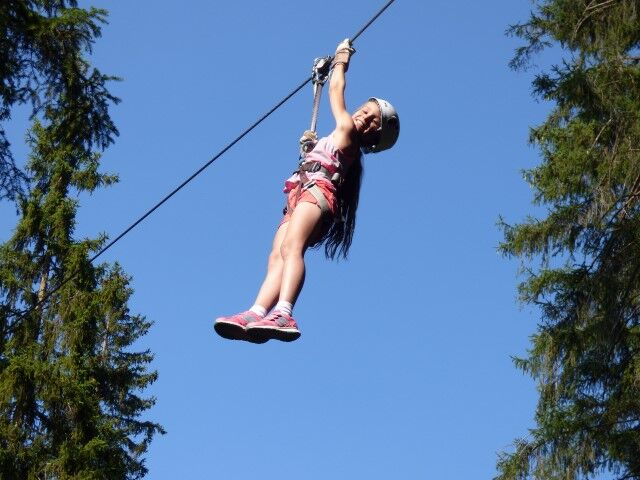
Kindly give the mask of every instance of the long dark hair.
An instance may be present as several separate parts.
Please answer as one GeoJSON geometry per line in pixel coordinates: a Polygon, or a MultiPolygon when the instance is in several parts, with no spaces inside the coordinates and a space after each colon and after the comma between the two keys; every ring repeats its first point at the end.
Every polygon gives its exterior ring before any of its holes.
{"type": "Polygon", "coordinates": [[[357,157],[349,168],[341,185],[338,190],[339,206],[338,218],[333,223],[320,242],[324,244],[326,258],[333,259],[338,255],[346,259],[352,242],[356,221],[356,213],[359,201],[360,189],[363,175],[362,156],[362,152],[358,151],[357,157]]]}

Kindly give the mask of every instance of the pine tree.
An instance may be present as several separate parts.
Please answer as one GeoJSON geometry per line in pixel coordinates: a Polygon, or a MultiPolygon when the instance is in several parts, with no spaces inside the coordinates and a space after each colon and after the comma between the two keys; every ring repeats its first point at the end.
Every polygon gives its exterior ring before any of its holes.
{"type": "Polygon", "coordinates": [[[77,194],[115,183],[117,177],[99,172],[100,152],[111,144],[118,132],[109,115],[109,106],[116,101],[105,86],[112,78],[91,67],[85,57],[107,16],[104,10],[76,8],[75,2],[20,2],[33,7],[29,21],[40,26],[55,60],[55,68],[43,69],[44,97],[29,133],[31,155],[26,166],[29,176],[28,192],[18,198],[20,219],[12,237],[0,249],[0,479],[121,479],[142,478],[146,473],[143,456],[154,434],[164,432],[158,424],[140,418],[155,402],[140,393],[156,379],[156,373],[147,369],[153,357],[149,351],[135,352],[132,344],[146,333],[151,323],[129,311],[130,280],[118,265],[92,265],[89,256],[103,245],[105,238],[77,240],[73,236],[78,205],[77,194]]]}
{"type": "MultiPolygon", "coordinates": [[[[76,0],[1,0],[0,5],[0,199],[7,198],[13,200],[22,192],[27,178],[17,165],[13,156],[10,143],[2,126],[10,118],[13,105],[30,104],[33,114],[37,113],[47,102],[47,98],[51,91],[60,88],[60,79],[64,76],[62,71],[64,64],[57,49],[62,40],[58,22],[73,10],[67,7],[77,7],[76,0]]],[[[90,40],[95,32],[85,31],[81,40],[85,47],[90,47],[90,40]]],[[[77,23],[80,28],[93,28],[90,24],[81,25],[77,23]]]]}
{"type": "MultiPolygon", "coordinates": [[[[22,192],[26,177],[16,164],[10,147],[10,143],[2,126],[11,116],[12,107],[17,104],[31,103],[34,112],[40,103],[43,92],[43,85],[39,80],[45,76],[47,71],[55,71],[56,53],[49,41],[46,31],[47,22],[37,11],[46,8],[46,2],[29,2],[22,0],[4,0],[0,5],[0,199],[7,198],[13,200],[22,192]]],[[[67,2],[61,1],[58,8],[49,1],[49,10],[52,15],[67,2]]]]}
{"type": "MultiPolygon", "coordinates": [[[[23,54],[26,49],[22,47],[27,43],[23,39],[28,28],[26,22],[17,20],[18,13],[16,7],[25,7],[17,2],[8,1],[0,4],[0,122],[6,121],[11,115],[11,108],[14,104],[26,102],[28,95],[25,84],[23,72],[25,71],[23,54]]],[[[21,192],[22,185],[25,179],[23,174],[15,163],[6,134],[0,123],[0,199],[6,198],[15,199],[16,195],[21,192]]]]}
{"type": "Polygon", "coordinates": [[[498,463],[499,479],[563,479],[596,478],[640,479],[640,49],[640,3],[636,0],[537,0],[528,22],[511,27],[511,32],[525,41],[511,63],[516,68],[527,68],[535,55],[550,46],[553,54],[562,56],[561,62],[534,79],[534,93],[554,106],[545,122],[531,130],[531,142],[540,149],[542,163],[524,174],[535,193],[535,203],[547,211],[538,218],[531,217],[516,225],[504,225],[505,239],[500,249],[507,255],[520,258],[527,273],[519,288],[523,302],[540,307],[541,320],[526,359],[516,359],[517,366],[537,380],[539,393],[534,425],[528,437],[516,440],[515,451],[501,454],[498,463]]]}

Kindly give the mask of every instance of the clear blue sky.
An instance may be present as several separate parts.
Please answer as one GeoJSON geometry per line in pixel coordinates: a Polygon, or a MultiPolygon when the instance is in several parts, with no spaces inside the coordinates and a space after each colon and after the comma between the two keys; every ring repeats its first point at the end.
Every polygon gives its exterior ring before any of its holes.
{"type": "MultiPolygon", "coordinates": [[[[492,478],[497,454],[531,426],[536,397],[534,383],[514,368],[509,356],[524,354],[537,321],[537,311],[517,304],[518,264],[499,256],[498,215],[515,222],[532,211],[531,192],[519,172],[537,162],[536,150],[527,145],[528,127],[541,121],[550,106],[538,103],[529,95],[533,72],[515,74],[506,66],[518,41],[503,35],[508,25],[528,17],[529,0],[477,2],[399,0],[359,38],[348,77],[347,103],[353,109],[370,95],[388,97],[400,112],[402,132],[394,150],[367,157],[357,230],[349,261],[332,264],[316,251],[309,253],[307,284],[295,310],[303,338],[291,344],[270,342],[262,346],[221,340],[212,331],[213,318],[248,308],[263,277],[271,241],[283,203],[282,182],[297,162],[297,139],[308,126],[312,101],[311,86],[292,100],[105,255],[103,260],[118,260],[133,278],[132,308],[156,323],[139,347],[152,349],[160,378],[150,391],[159,401],[149,416],[165,425],[168,435],[156,438],[148,454],[149,479],[431,479],[492,478]]],[[[94,49],[93,61],[103,72],[124,77],[110,88],[124,101],[111,111],[122,135],[103,156],[103,170],[120,174],[119,185],[81,198],[77,232],[79,237],[108,232],[112,238],[307,77],[314,57],[332,53],[337,42],[353,34],[384,4],[384,0],[268,1],[82,0],[82,4],[109,9],[110,22],[94,49]]],[[[7,239],[16,220],[7,204],[1,207],[1,240],[7,239]]],[[[23,159],[21,112],[9,130],[17,154],[23,159]]],[[[333,129],[326,96],[321,107],[320,134],[333,129]]]]}

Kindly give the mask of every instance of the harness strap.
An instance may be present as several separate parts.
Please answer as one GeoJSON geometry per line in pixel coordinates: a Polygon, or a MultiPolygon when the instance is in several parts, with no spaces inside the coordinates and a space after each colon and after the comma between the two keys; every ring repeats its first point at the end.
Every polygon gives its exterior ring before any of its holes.
{"type": "Polygon", "coordinates": [[[314,173],[319,172],[336,186],[340,186],[342,179],[341,168],[328,168],[324,165],[317,161],[310,161],[301,163],[298,172],[309,172],[314,173]]]}
{"type": "Polygon", "coordinates": [[[314,183],[307,187],[303,187],[303,189],[309,191],[314,197],[317,201],[323,215],[329,214],[330,212],[329,206],[327,201],[324,195],[319,187],[314,183]]]}
{"type": "Polygon", "coordinates": [[[298,201],[303,191],[309,191],[314,197],[317,201],[323,215],[330,213],[329,206],[327,201],[324,195],[319,187],[315,183],[315,181],[310,181],[306,174],[304,170],[300,170],[299,175],[300,175],[301,187],[298,192],[297,197],[298,201]]]}
{"type": "MultiPolygon", "coordinates": [[[[300,177],[300,187],[297,192],[296,197],[296,202],[297,204],[303,191],[307,191],[313,195],[317,202],[323,216],[327,217],[331,212],[329,205],[321,189],[317,186],[313,180],[309,180],[304,171],[299,171],[300,177]]],[[[291,209],[288,200],[282,214],[288,213],[291,209]]]]}

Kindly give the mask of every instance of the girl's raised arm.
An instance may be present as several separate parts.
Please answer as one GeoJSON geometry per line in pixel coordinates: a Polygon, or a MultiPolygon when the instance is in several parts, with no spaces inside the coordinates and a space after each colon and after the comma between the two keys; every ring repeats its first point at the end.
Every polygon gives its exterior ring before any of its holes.
{"type": "Polygon", "coordinates": [[[351,46],[349,39],[346,39],[337,46],[333,64],[333,70],[330,81],[329,92],[329,96],[332,112],[336,122],[336,127],[332,134],[334,145],[339,149],[344,149],[352,145],[355,131],[355,126],[350,113],[346,110],[345,97],[345,85],[346,87],[345,73],[348,68],[350,57],[355,51],[351,46]]]}

